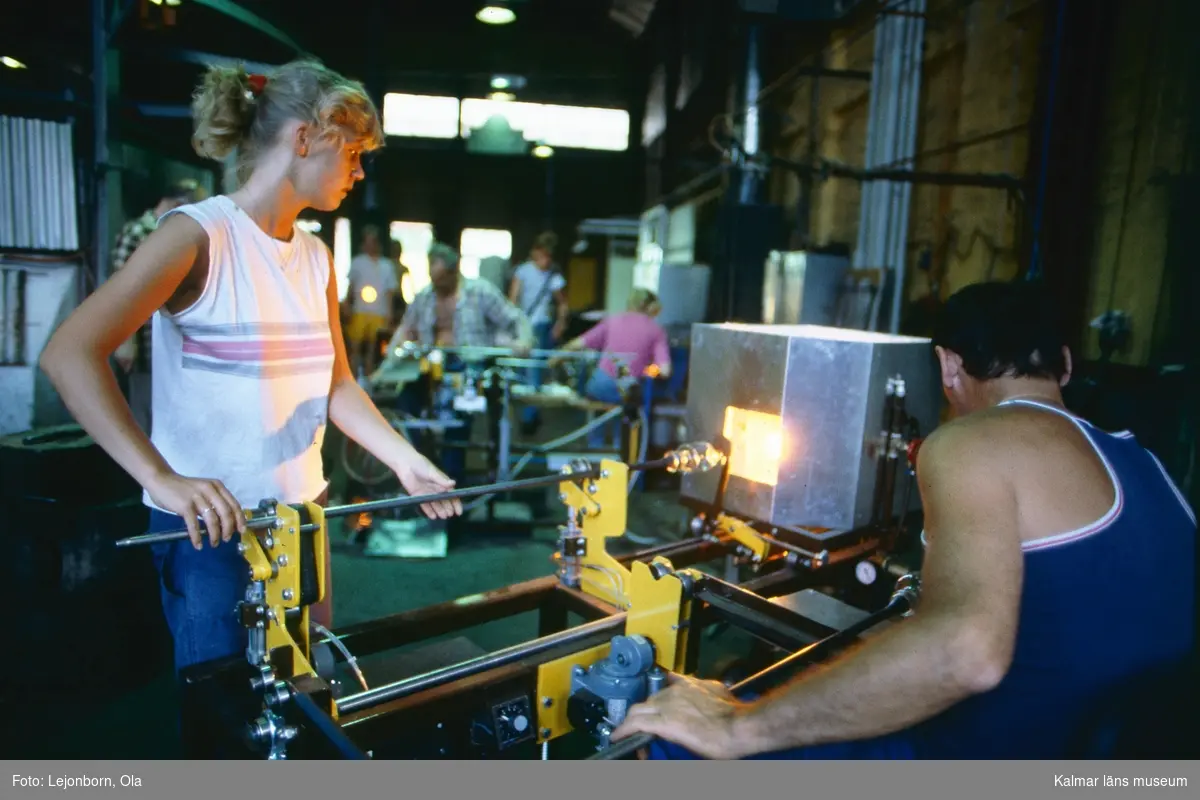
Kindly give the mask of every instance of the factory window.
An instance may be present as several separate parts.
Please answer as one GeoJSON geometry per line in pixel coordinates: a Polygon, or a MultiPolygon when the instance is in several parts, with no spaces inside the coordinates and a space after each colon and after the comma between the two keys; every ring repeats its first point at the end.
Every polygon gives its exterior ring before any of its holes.
{"type": "Polygon", "coordinates": [[[528,142],[545,144],[551,147],[622,151],[628,149],[630,124],[628,112],[619,109],[541,104],[503,100],[471,98],[460,101],[456,97],[389,93],[384,96],[383,121],[385,134],[392,136],[449,139],[468,136],[494,118],[502,118],[528,142]]]}
{"type": "Polygon", "coordinates": [[[344,300],[349,287],[349,275],[350,265],[353,255],[353,243],[351,237],[351,227],[350,220],[346,218],[339,218],[335,220],[334,230],[333,253],[339,300],[344,300]]]}
{"type": "Polygon", "coordinates": [[[397,136],[451,139],[458,137],[460,109],[459,99],[452,97],[389,93],[384,96],[383,124],[385,135],[397,136]]]}
{"type": "Polygon", "coordinates": [[[520,131],[526,141],[542,143],[554,147],[615,151],[627,150],[629,137],[629,116],[626,111],[604,108],[552,105],[471,98],[461,101],[461,135],[465,137],[494,117],[503,117],[513,129],[520,131]]]}
{"type": "Polygon", "coordinates": [[[431,223],[406,221],[392,221],[389,227],[390,238],[400,243],[402,248],[401,263],[408,269],[401,286],[402,295],[407,302],[411,303],[416,293],[429,284],[429,274],[428,253],[433,243],[433,231],[431,223]]]}
{"type": "MultiPolygon", "coordinates": [[[[463,230],[460,243],[462,258],[462,273],[468,277],[476,278],[481,277],[481,260],[488,258],[499,258],[508,261],[512,254],[512,233],[505,230],[468,228],[463,230]]],[[[498,284],[503,281],[503,275],[486,274],[482,276],[498,284]]]]}

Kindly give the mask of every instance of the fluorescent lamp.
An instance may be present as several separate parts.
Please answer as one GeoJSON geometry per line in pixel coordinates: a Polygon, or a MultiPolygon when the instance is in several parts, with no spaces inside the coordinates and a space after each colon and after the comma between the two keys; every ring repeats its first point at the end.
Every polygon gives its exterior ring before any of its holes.
{"type": "Polygon", "coordinates": [[[486,24],[499,25],[509,24],[515,20],[516,16],[514,12],[508,7],[500,5],[487,5],[480,9],[475,16],[477,20],[486,24]]]}

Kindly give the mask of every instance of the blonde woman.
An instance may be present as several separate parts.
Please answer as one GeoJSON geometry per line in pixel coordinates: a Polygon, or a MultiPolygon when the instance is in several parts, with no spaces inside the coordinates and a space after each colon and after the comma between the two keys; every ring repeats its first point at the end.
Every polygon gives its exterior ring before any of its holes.
{"type": "MultiPolygon", "coordinates": [[[[282,503],[322,501],[327,488],[320,451],[329,421],[395,471],[408,492],[420,495],[448,490],[453,484],[392,429],[355,381],[348,367],[338,313],[338,296],[330,251],[318,238],[294,226],[302,210],[334,211],[363,176],[362,154],[383,144],[378,112],[362,86],[312,61],[286,64],[270,76],[250,75],[240,68],[212,67],[193,96],[194,150],[218,161],[236,152],[240,189],[171,210],[125,265],[66,320],[46,347],[40,363],[79,423],[142,486],[153,532],[187,527],[191,540],[155,545],[165,614],[174,637],[177,668],[242,652],[247,635],[232,611],[245,590],[247,570],[231,536],[245,530],[244,510],[270,498],[282,503]],[[107,363],[111,353],[152,317],[153,430],[148,438],[138,427],[107,363]],[[210,548],[203,548],[202,521],[210,548]]],[[[425,513],[443,518],[462,512],[460,503],[426,504],[425,513]]],[[[329,592],[314,620],[329,625],[329,592]]]]}

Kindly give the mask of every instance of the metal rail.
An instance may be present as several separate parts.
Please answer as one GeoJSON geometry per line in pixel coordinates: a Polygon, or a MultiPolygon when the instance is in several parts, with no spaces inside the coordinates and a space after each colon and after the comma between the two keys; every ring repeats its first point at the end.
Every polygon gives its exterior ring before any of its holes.
{"type": "Polygon", "coordinates": [[[446,667],[342,698],[337,701],[338,715],[348,714],[451,682],[515,663],[561,646],[576,644],[606,633],[615,634],[623,629],[627,615],[620,613],[553,634],[446,667]]]}

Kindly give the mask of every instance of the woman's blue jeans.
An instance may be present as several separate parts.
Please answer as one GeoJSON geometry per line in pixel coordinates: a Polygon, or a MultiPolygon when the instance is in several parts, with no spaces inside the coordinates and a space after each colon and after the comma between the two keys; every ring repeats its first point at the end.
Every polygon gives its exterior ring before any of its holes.
{"type": "MultiPolygon", "coordinates": [[[[193,665],[244,653],[248,643],[248,636],[237,615],[237,604],[245,599],[249,566],[238,549],[238,536],[234,535],[229,542],[222,542],[213,549],[206,540],[202,550],[196,550],[188,539],[152,545],[154,561],[160,575],[160,593],[164,614],[174,642],[176,672],[193,665]]],[[[310,619],[327,627],[331,625],[331,568],[327,537],[325,559],[325,599],[310,608],[310,619]]],[[[183,529],[185,525],[181,517],[155,509],[150,509],[149,534],[183,529]]]]}
{"type": "MultiPolygon", "coordinates": [[[[624,402],[616,379],[597,367],[592,372],[585,387],[584,393],[587,398],[600,402],[618,405],[624,402]]],[[[619,419],[615,419],[590,431],[587,439],[589,447],[595,449],[620,445],[621,423],[619,419]]]]}

